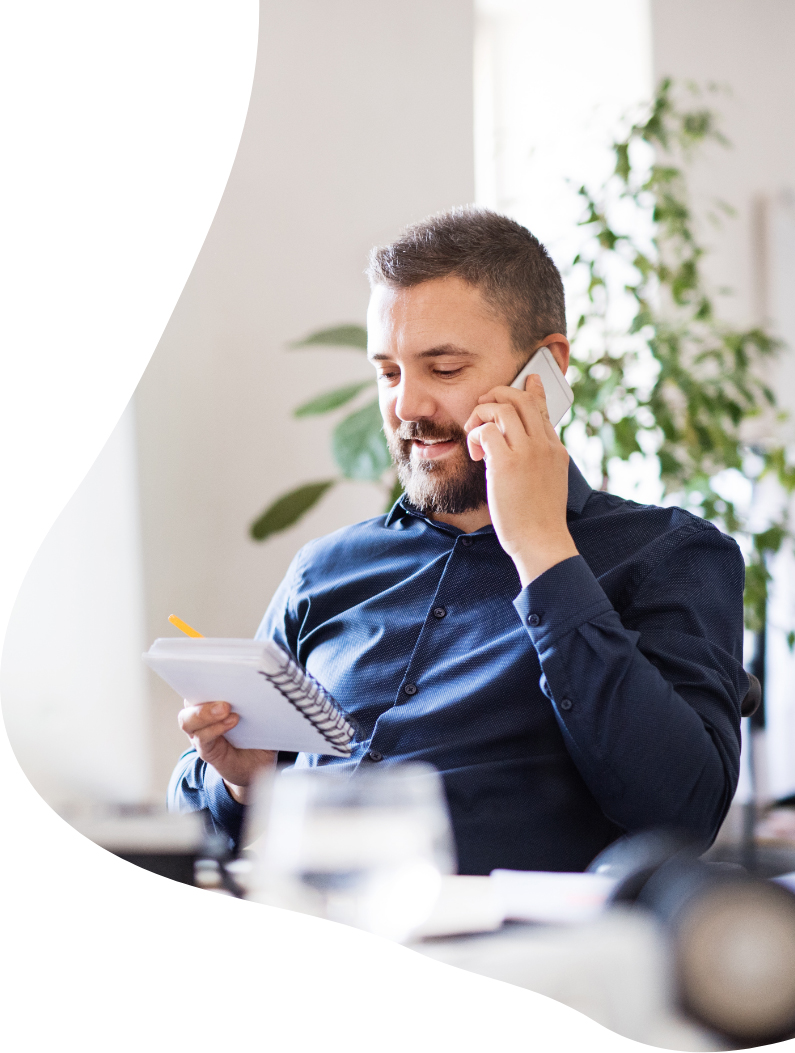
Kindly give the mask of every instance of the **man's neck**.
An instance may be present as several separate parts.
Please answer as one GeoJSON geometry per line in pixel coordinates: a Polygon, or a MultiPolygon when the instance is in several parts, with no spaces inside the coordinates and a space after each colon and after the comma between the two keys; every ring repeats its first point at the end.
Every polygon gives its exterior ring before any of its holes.
{"type": "Polygon", "coordinates": [[[485,502],[476,509],[460,514],[434,514],[431,518],[435,521],[442,522],[458,528],[465,533],[471,533],[478,530],[484,526],[491,524],[491,519],[488,506],[485,502]]]}

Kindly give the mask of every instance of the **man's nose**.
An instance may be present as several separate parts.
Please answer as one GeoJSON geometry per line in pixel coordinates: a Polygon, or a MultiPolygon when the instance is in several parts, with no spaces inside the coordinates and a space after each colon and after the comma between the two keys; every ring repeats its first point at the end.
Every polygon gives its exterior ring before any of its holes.
{"type": "Polygon", "coordinates": [[[433,398],[420,382],[409,379],[404,376],[400,382],[395,404],[395,414],[402,421],[406,422],[415,421],[432,417],[436,411],[436,404],[433,398]]]}

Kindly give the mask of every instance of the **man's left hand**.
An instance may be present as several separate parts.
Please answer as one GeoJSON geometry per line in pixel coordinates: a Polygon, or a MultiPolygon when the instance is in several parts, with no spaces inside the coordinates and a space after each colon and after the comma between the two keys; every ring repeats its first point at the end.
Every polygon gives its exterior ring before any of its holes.
{"type": "Polygon", "coordinates": [[[542,382],[536,374],[527,378],[525,391],[503,386],[495,387],[480,398],[479,403],[465,425],[469,452],[473,460],[485,459],[489,513],[500,543],[515,563],[523,587],[556,564],[578,554],[568,529],[566,518],[568,490],[568,454],[549,420],[542,382]]]}

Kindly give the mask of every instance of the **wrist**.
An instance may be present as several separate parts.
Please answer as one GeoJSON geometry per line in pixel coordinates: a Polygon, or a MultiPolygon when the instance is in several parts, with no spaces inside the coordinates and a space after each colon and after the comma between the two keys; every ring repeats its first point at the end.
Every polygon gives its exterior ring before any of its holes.
{"type": "Polygon", "coordinates": [[[521,550],[512,556],[523,589],[527,587],[531,582],[550,569],[565,560],[580,555],[570,535],[556,542],[521,550]]]}
{"type": "Polygon", "coordinates": [[[246,803],[247,791],[247,787],[233,784],[224,779],[224,784],[229,794],[237,803],[244,804],[246,803]]]}

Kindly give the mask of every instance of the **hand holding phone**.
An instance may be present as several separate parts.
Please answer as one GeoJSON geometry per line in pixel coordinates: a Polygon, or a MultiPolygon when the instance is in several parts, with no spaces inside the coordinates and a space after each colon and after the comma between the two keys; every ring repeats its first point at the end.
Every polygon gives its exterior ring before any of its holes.
{"type": "Polygon", "coordinates": [[[532,356],[530,360],[513,381],[511,387],[525,391],[525,381],[528,375],[535,374],[540,376],[544,389],[550,422],[555,427],[571,407],[574,398],[572,390],[548,347],[542,345],[532,356]]]}
{"type": "Polygon", "coordinates": [[[569,456],[554,429],[573,402],[573,394],[549,348],[544,346],[538,349],[513,381],[512,388],[524,390],[527,375],[539,374],[543,385],[551,430],[540,417],[538,399],[514,400],[500,386],[483,395],[464,427],[472,460],[486,460],[487,498],[490,518],[501,546],[514,562],[522,587],[561,561],[577,555],[577,550],[568,528],[566,513],[568,490],[569,456]]]}

